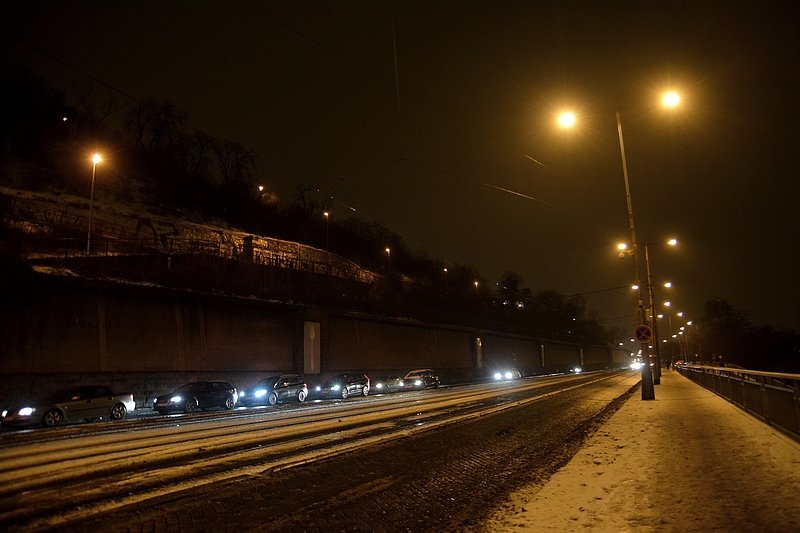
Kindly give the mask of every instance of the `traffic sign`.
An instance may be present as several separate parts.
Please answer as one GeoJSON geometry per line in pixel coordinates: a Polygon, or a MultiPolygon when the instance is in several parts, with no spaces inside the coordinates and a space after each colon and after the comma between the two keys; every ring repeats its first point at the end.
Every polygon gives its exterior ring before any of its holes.
{"type": "Polygon", "coordinates": [[[649,325],[641,324],[636,327],[634,337],[641,343],[647,343],[651,341],[653,337],[653,332],[649,325]]]}

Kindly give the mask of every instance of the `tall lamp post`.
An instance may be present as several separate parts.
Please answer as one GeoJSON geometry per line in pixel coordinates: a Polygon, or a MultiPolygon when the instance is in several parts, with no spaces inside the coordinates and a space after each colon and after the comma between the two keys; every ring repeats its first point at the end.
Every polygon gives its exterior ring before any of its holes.
{"type": "Polygon", "coordinates": [[[326,251],[330,251],[329,246],[329,219],[330,213],[326,210],[323,214],[325,218],[326,224],[326,251]]]}
{"type": "MultiPolygon", "coordinates": [[[[624,145],[624,141],[621,122],[620,113],[616,111],[616,119],[619,143],[626,197],[628,220],[635,275],[635,281],[639,287],[638,292],[638,305],[641,324],[647,324],[647,319],[644,307],[639,263],[639,255],[635,230],[633,210],[624,145]]],[[[649,348],[647,342],[641,342],[642,355],[646,355],[646,361],[642,368],[642,388],[641,395],[643,400],[655,400],[655,394],[652,370],[650,364],[649,348]]]]}
{"type": "MultiPolygon", "coordinates": [[[[643,289],[641,283],[639,248],[637,243],[627,164],[620,113],[615,112],[616,121],[625,189],[631,248],[630,252],[633,257],[636,284],[638,292],[638,300],[639,320],[642,325],[648,325],[648,318],[645,310],[643,289]]],[[[653,373],[650,363],[650,354],[649,341],[653,341],[649,338],[647,343],[640,340],[642,354],[647,356],[647,363],[642,366],[642,400],[655,400],[653,373]]],[[[662,100],[662,105],[666,107],[676,107],[680,102],[680,96],[676,93],[671,91],[664,94],[662,100]]],[[[576,116],[572,113],[562,113],[558,118],[559,125],[563,128],[572,128],[576,122],[576,116]]]]}
{"type": "MultiPolygon", "coordinates": [[[[653,344],[655,359],[654,373],[653,380],[656,385],[660,384],[661,372],[661,354],[656,316],[655,284],[654,283],[650,265],[649,250],[649,246],[654,243],[644,244],[647,280],[648,302],[649,311],[647,312],[649,322],[652,326],[653,334],[653,344]]],[[[678,242],[677,239],[672,238],[665,243],[670,246],[676,246],[678,242]]]]}
{"type": "Polygon", "coordinates": [[[387,248],[386,246],[385,251],[387,255],[387,272],[391,272],[391,250],[388,246],[387,248]]]}
{"type": "Polygon", "coordinates": [[[101,162],[102,158],[100,154],[96,153],[92,157],[92,173],[90,195],[88,226],[87,236],[86,253],[88,255],[90,254],[91,244],[91,235],[93,216],[93,203],[94,187],[96,172],[96,165],[101,162]]]}

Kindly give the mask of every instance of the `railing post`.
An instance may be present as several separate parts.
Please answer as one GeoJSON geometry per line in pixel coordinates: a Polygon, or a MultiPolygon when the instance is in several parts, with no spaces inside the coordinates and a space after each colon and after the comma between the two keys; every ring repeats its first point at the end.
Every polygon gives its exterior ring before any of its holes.
{"type": "Polygon", "coordinates": [[[795,431],[800,434],[800,381],[795,380],[793,390],[793,402],[795,414],[795,420],[796,422],[795,431]]]}
{"type": "Polygon", "coordinates": [[[764,417],[767,423],[771,425],[770,416],[770,409],[769,396],[766,384],[766,377],[762,376],[759,376],[761,380],[761,389],[762,393],[763,409],[764,417]]]}

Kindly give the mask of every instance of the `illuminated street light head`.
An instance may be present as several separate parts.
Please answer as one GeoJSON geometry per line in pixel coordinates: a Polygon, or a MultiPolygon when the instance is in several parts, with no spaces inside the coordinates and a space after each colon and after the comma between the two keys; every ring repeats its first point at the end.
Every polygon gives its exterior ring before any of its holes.
{"type": "Polygon", "coordinates": [[[662,285],[666,288],[670,288],[672,287],[672,283],[670,282],[666,282],[662,285]]]}
{"type": "Polygon", "coordinates": [[[99,153],[95,153],[92,157],[92,161],[95,165],[101,162],[102,162],[102,157],[99,153]]]}
{"type": "Polygon", "coordinates": [[[664,107],[671,108],[677,107],[680,103],[681,99],[680,95],[674,91],[668,91],[663,94],[662,99],[662,104],[664,107]]]}
{"type": "Polygon", "coordinates": [[[671,246],[675,246],[678,244],[678,240],[674,238],[672,238],[667,241],[667,244],[671,246]]]}
{"type": "Polygon", "coordinates": [[[666,307],[670,307],[672,305],[670,301],[666,301],[662,304],[666,307]]]}
{"type": "Polygon", "coordinates": [[[567,111],[560,114],[557,119],[558,125],[562,128],[568,129],[574,127],[576,123],[576,116],[573,112],[567,111]]]}

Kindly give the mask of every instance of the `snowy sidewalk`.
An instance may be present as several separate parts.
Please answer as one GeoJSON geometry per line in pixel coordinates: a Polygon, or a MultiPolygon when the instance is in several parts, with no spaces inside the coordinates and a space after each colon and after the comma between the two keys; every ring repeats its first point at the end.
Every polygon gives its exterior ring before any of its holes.
{"type": "Polygon", "coordinates": [[[800,531],[800,444],[769,427],[733,405],[673,371],[665,370],[653,401],[642,401],[640,392],[635,393],[587,443],[575,457],[543,486],[531,486],[512,495],[512,500],[485,525],[488,531],[609,531],[660,532],[709,531],[734,532],[800,531]]]}

